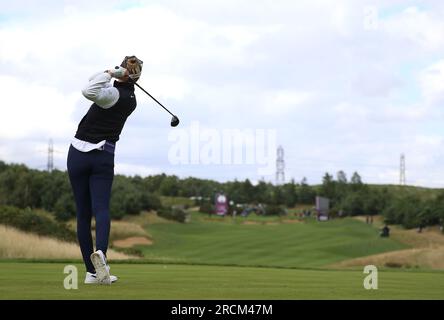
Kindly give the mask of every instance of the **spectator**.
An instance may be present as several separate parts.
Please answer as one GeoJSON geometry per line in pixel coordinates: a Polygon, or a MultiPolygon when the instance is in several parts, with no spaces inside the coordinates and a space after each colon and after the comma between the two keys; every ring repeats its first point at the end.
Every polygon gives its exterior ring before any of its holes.
{"type": "Polygon", "coordinates": [[[383,237],[389,237],[390,232],[390,228],[386,225],[385,224],[381,231],[380,236],[383,237]]]}

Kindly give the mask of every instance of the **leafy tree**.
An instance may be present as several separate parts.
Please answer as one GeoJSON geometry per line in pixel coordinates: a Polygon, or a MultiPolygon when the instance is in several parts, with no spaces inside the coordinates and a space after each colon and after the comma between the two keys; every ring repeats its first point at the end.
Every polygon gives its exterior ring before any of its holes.
{"type": "Polygon", "coordinates": [[[4,162],[0,160],[0,173],[7,169],[8,167],[8,165],[4,162]]]}
{"type": "Polygon", "coordinates": [[[416,228],[421,224],[422,220],[420,214],[424,209],[424,202],[422,202],[420,198],[414,195],[410,195],[401,197],[394,198],[387,207],[383,210],[383,214],[387,223],[396,224],[400,224],[407,228],[416,228]]]}
{"type": "Polygon", "coordinates": [[[330,204],[333,208],[334,207],[338,201],[337,196],[337,183],[338,182],[334,181],[333,176],[328,173],[326,173],[323,178],[322,187],[321,185],[320,194],[322,196],[330,199],[330,204]]]}
{"type": "Polygon", "coordinates": [[[180,187],[179,185],[179,181],[178,177],[174,176],[166,176],[162,181],[159,188],[161,194],[167,196],[178,196],[180,187]]]}
{"type": "Polygon", "coordinates": [[[265,211],[266,215],[270,216],[277,215],[285,215],[286,213],[286,211],[284,207],[279,205],[268,205],[265,211]]]}
{"type": "Polygon", "coordinates": [[[253,202],[256,200],[255,197],[255,189],[249,179],[246,179],[241,185],[241,190],[240,190],[245,196],[246,201],[249,202],[253,202]]]}
{"type": "Polygon", "coordinates": [[[300,184],[298,196],[300,203],[305,204],[313,204],[315,200],[316,194],[316,192],[308,185],[307,180],[304,176],[300,184]]]}
{"type": "Polygon", "coordinates": [[[341,208],[344,210],[345,214],[354,216],[357,215],[361,215],[365,214],[364,205],[364,199],[363,195],[357,192],[353,192],[346,195],[341,203],[341,208]]]}
{"type": "Polygon", "coordinates": [[[374,191],[364,190],[358,193],[364,197],[363,203],[364,207],[364,215],[376,215],[381,214],[384,208],[386,207],[390,200],[390,197],[386,189],[381,191],[374,191]]]}
{"type": "Polygon", "coordinates": [[[54,206],[54,210],[56,218],[61,221],[66,221],[76,216],[76,212],[75,203],[72,194],[68,193],[64,193],[60,198],[58,198],[54,206]]]}
{"type": "Polygon", "coordinates": [[[271,203],[272,201],[273,191],[272,193],[273,186],[261,180],[255,188],[255,201],[259,203],[271,203]]]}
{"type": "Polygon", "coordinates": [[[295,181],[292,179],[289,183],[285,184],[281,187],[283,201],[279,204],[283,204],[287,207],[294,207],[296,204],[298,200],[298,196],[297,194],[295,181]]]}
{"type": "Polygon", "coordinates": [[[363,185],[363,183],[360,175],[356,172],[353,173],[350,183],[352,192],[353,191],[357,191],[362,189],[363,185]]]}
{"type": "Polygon", "coordinates": [[[343,184],[347,184],[347,179],[346,175],[344,171],[340,170],[337,174],[337,179],[338,183],[343,184]]]}

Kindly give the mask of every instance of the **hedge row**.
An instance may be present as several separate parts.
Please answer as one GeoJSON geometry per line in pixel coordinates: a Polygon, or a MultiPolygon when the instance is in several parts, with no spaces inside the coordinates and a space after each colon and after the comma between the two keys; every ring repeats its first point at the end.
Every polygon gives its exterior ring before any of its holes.
{"type": "Polygon", "coordinates": [[[23,231],[34,233],[38,235],[51,237],[66,241],[76,241],[76,233],[70,229],[63,223],[47,217],[29,209],[21,209],[10,206],[0,206],[0,224],[11,226],[23,231]]]}

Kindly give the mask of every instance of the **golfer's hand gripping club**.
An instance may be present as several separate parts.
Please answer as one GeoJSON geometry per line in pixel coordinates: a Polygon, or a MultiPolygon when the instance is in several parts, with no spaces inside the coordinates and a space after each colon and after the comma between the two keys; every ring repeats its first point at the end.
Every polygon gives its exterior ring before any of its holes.
{"type": "Polygon", "coordinates": [[[126,75],[128,74],[128,70],[122,67],[118,66],[115,67],[115,68],[108,71],[112,77],[117,78],[122,78],[126,75]]]}

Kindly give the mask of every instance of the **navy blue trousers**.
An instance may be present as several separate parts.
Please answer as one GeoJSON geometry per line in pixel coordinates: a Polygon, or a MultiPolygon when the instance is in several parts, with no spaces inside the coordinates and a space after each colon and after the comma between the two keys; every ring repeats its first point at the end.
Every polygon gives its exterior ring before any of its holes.
{"type": "Polygon", "coordinates": [[[77,235],[83,259],[88,272],[95,273],[94,267],[89,257],[93,252],[93,241],[91,233],[91,224],[92,216],[95,216],[96,226],[96,249],[101,250],[106,254],[109,239],[110,227],[110,204],[111,190],[114,174],[114,154],[103,150],[95,150],[88,152],[80,152],[71,145],[68,153],[67,164],[69,177],[75,199],[77,216],[77,235]]]}

